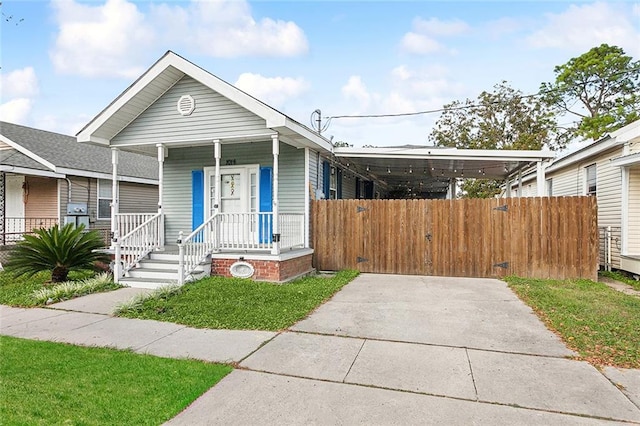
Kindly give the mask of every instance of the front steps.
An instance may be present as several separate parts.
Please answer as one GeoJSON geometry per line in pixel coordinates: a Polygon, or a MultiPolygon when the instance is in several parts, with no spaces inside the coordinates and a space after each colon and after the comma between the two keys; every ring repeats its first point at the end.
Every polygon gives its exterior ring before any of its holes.
{"type": "MultiPolygon", "coordinates": [[[[126,276],[120,279],[120,284],[135,288],[143,288],[154,289],[164,286],[178,283],[178,272],[179,258],[177,253],[168,251],[160,251],[158,252],[153,252],[145,258],[134,268],[127,272],[126,276]]],[[[188,280],[196,280],[210,275],[211,267],[210,260],[201,264],[191,275],[188,280]]]]}

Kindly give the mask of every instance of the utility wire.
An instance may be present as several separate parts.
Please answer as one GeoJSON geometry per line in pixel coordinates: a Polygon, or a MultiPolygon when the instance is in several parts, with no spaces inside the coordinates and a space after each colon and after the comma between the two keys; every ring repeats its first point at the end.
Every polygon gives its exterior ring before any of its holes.
{"type": "MultiPolygon", "coordinates": [[[[423,115],[437,113],[481,107],[483,104],[471,103],[463,105],[446,107],[435,109],[404,113],[374,114],[352,115],[337,115],[326,117],[324,118],[328,120],[327,126],[332,119],[355,118],[384,118],[410,116],[423,115]]],[[[560,90],[560,88],[555,89],[542,90],[532,94],[517,96],[521,99],[526,99],[546,95],[560,90]]],[[[618,76],[628,74],[640,70],[640,66],[635,68],[611,75],[610,77],[618,76]]],[[[586,81],[585,84],[590,84],[598,81],[599,80],[586,81]]],[[[500,103],[500,101],[492,101],[491,105],[500,103]]]]}

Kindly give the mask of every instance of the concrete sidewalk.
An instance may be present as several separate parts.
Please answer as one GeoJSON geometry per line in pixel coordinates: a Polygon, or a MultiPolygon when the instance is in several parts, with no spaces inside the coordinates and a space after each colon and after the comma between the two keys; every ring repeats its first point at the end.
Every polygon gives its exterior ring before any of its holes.
{"type": "Polygon", "coordinates": [[[0,334],[92,346],[105,346],[168,357],[188,357],[210,361],[239,363],[239,367],[168,423],[189,425],[210,424],[532,424],[600,424],[640,422],[640,370],[604,369],[603,373],[586,363],[567,358],[573,355],[501,281],[363,274],[303,321],[283,333],[252,331],[200,330],[169,323],[111,317],[105,314],[132,291],[119,291],[81,298],[42,309],[0,308],[0,334]]]}

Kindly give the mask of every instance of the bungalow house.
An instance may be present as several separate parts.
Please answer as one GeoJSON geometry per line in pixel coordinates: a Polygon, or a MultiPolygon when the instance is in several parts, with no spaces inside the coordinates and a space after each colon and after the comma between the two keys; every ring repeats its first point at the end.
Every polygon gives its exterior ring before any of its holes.
{"type": "MultiPolygon", "coordinates": [[[[640,275],[640,119],[578,150],[556,160],[546,165],[544,187],[540,188],[545,196],[591,195],[597,197],[598,211],[598,224],[601,240],[601,266],[608,268],[612,267],[640,275]]],[[[524,175],[521,182],[512,182],[508,189],[512,196],[534,196],[538,194],[538,183],[532,175],[524,175]]]]}
{"type": "MultiPolygon", "coordinates": [[[[439,197],[452,194],[451,178],[466,171],[467,175],[494,177],[514,172],[551,156],[537,152],[482,152],[466,153],[453,149],[370,149],[334,148],[330,140],[181,57],[169,51],[80,131],[77,135],[78,142],[112,149],[112,175],[117,179],[122,172],[122,158],[128,151],[157,156],[159,207],[154,213],[136,220],[134,228],[115,228],[112,244],[115,258],[114,269],[116,280],[132,286],[153,288],[169,281],[184,282],[209,273],[247,277],[261,280],[284,281],[312,270],[312,249],[310,245],[310,204],[312,199],[357,198],[382,198],[402,183],[404,189],[422,188],[421,195],[430,194],[439,197]]],[[[124,200],[116,196],[112,203],[113,223],[119,224],[124,200]]]]}
{"type": "MultiPolygon", "coordinates": [[[[72,222],[103,231],[105,241],[109,241],[108,235],[111,228],[111,211],[110,206],[114,189],[112,182],[111,152],[108,148],[78,144],[74,137],[0,121],[0,222],[0,245],[10,244],[34,229],[72,222]]],[[[136,214],[151,211],[157,208],[158,180],[155,158],[133,153],[123,153],[120,164],[120,171],[115,189],[121,203],[121,213],[136,214]]]]}

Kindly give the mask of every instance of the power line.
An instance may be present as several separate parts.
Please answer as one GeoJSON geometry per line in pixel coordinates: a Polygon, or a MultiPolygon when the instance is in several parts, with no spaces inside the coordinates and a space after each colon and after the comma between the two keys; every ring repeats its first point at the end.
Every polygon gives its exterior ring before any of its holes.
{"type": "MultiPolygon", "coordinates": [[[[349,115],[337,115],[326,117],[327,121],[325,129],[329,124],[332,119],[357,118],[386,118],[410,116],[433,114],[434,113],[441,113],[447,111],[454,111],[480,107],[487,104],[469,103],[464,105],[446,107],[435,109],[412,112],[402,113],[375,114],[349,115]]],[[[521,99],[527,99],[545,95],[560,90],[560,88],[556,88],[558,89],[542,90],[532,94],[517,96],[521,99]]],[[[629,70],[614,74],[610,77],[623,75],[640,70],[640,67],[636,67],[629,70]]],[[[590,84],[598,81],[597,79],[583,83],[586,84],[590,84]]],[[[492,105],[500,103],[500,101],[493,101],[488,104],[492,105]]]]}

